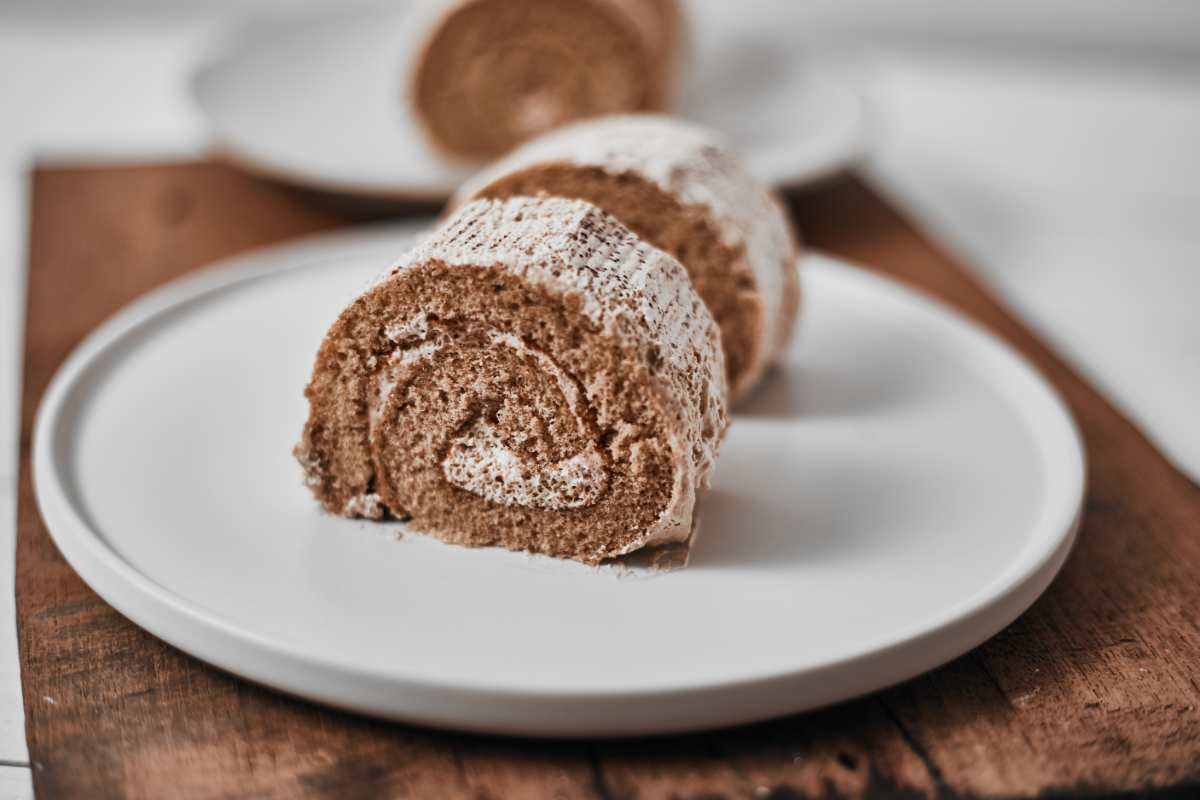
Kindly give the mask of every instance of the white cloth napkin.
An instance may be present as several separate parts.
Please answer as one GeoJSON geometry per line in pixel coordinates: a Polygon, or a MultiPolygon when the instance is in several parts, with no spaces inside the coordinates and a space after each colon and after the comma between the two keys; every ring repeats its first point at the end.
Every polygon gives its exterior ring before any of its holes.
{"type": "Polygon", "coordinates": [[[871,175],[937,237],[959,252],[1028,321],[1147,434],[1157,447],[1193,480],[1200,481],[1200,57],[1109,59],[1081,53],[1056,57],[1019,50],[988,55],[973,51],[931,53],[896,48],[878,51],[873,59],[880,128],[871,175]]]}

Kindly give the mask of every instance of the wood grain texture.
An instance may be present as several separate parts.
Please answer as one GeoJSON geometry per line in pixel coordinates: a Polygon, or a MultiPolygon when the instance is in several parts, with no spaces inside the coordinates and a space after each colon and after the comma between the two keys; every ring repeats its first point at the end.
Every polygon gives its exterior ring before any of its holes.
{"type": "Polygon", "coordinates": [[[1056,583],[1026,615],[986,644],[943,668],[889,691],[823,711],[734,730],[665,739],[567,743],[462,736],[372,721],[311,706],[256,687],[205,666],[142,632],[98,599],[67,566],[48,538],[34,505],[27,453],[34,409],[55,367],[93,326],[143,291],[213,259],[266,243],[347,223],[350,215],[212,163],[129,168],[42,170],[34,174],[17,557],[18,620],[29,743],[40,797],[325,797],[568,798],[1021,797],[1044,793],[1090,797],[1168,787],[1178,798],[1200,795],[1200,489],[1171,468],[1135,429],[1007,313],[945,253],[931,244],[862,184],[848,179],[790,199],[809,243],[895,276],[962,309],[1023,351],[1064,394],[1080,422],[1091,458],[1087,512],[1077,548],[1056,583]]]}

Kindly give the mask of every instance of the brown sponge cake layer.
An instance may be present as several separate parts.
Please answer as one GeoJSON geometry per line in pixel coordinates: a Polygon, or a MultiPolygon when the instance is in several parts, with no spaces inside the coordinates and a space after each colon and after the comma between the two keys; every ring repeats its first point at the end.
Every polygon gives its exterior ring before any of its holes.
{"type": "Polygon", "coordinates": [[[604,209],[649,242],[681,260],[720,328],[733,401],[748,393],[786,346],[799,306],[799,286],[795,268],[797,254],[794,234],[776,198],[756,182],[714,134],[693,124],[655,115],[631,115],[605,118],[568,126],[526,144],[467,182],[452,202],[464,202],[472,198],[548,195],[584,199],[604,209]]]}
{"type": "Polygon", "coordinates": [[[315,495],[329,511],[351,517],[410,513],[414,527],[450,542],[477,546],[492,545],[596,562],[645,547],[689,540],[696,493],[706,485],[728,417],[718,329],[676,260],[644,243],[596,207],[579,201],[519,199],[470,203],[341,314],[323,340],[308,390],[310,416],[296,451],[315,495]]]}
{"type": "Polygon", "coordinates": [[[564,123],[588,117],[624,111],[666,109],[674,92],[678,64],[679,12],[674,0],[441,0],[424,13],[433,20],[426,42],[419,48],[412,81],[413,106],[433,142],[446,153],[469,159],[484,159],[504,153],[522,141],[564,123]]]}

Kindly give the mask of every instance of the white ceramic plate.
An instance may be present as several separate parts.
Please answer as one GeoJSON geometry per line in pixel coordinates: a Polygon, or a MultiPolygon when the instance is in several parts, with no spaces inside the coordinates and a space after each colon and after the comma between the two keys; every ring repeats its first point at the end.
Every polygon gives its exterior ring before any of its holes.
{"type": "Polygon", "coordinates": [[[458,549],[390,524],[336,519],[318,511],[290,454],[307,410],[302,393],[322,331],[342,306],[402,249],[406,231],[392,228],[318,239],[247,256],[155,291],[95,331],[64,364],[44,398],[35,433],[34,464],[39,505],[62,554],[100,595],[137,624],[199,658],[263,684],[368,714],[480,731],[571,736],[678,731],[751,721],[819,706],[892,684],[947,661],[991,636],[1027,608],[1056,574],[1072,543],[1082,495],[1084,460],[1073,422],[1054,392],[1012,352],[953,312],[890,281],[816,255],[804,264],[805,317],[787,364],[737,416],[724,448],[688,569],[648,577],[502,551],[458,549]]]}
{"type": "MultiPolygon", "coordinates": [[[[296,184],[345,194],[438,200],[447,197],[472,170],[446,162],[431,149],[406,109],[403,67],[412,37],[404,12],[387,15],[360,13],[287,22],[265,21],[245,27],[229,38],[194,76],[193,93],[219,148],[244,167],[296,184]]],[[[725,37],[698,24],[695,63],[682,114],[725,131],[763,181],[780,186],[803,185],[845,167],[861,155],[864,145],[863,102],[842,76],[814,67],[788,42],[763,43],[725,37]]]]}

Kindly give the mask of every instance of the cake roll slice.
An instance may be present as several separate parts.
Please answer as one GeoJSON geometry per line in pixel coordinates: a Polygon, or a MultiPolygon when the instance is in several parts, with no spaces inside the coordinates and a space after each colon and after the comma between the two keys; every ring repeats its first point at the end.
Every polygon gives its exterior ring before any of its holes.
{"type": "Polygon", "coordinates": [[[682,22],[677,0],[427,0],[413,23],[426,32],[412,65],[411,100],[416,115],[436,148],[459,159],[480,161],[502,154],[517,144],[561,124],[588,117],[619,112],[668,109],[677,90],[682,22]]]}
{"type": "Polygon", "coordinates": [[[680,264],[589,203],[558,198],[512,198],[468,203],[339,316],[320,346],[308,389],[310,413],[296,452],[315,497],[332,513],[353,517],[410,516],[413,527],[451,543],[522,550],[596,563],[650,546],[689,542],[697,492],[706,486],[728,421],[719,332],[680,264]]]}
{"type": "Polygon", "coordinates": [[[753,388],[788,343],[799,306],[796,238],[778,198],[753,178],[717,135],[701,126],[659,115],[622,115],[569,125],[526,144],[467,181],[452,201],[452,205],[478,198],[548,195],[584,199],[604,209],[650,243],[681,260],[721,330],[732,400],[736,402],[753,388]]]}

